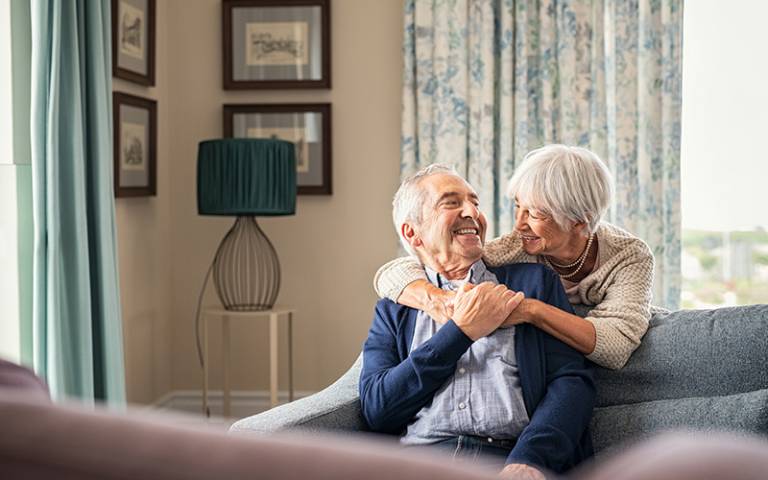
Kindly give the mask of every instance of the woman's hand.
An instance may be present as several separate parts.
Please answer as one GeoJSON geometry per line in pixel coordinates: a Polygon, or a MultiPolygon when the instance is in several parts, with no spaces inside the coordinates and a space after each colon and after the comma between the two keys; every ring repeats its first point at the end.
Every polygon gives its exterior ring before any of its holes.
{"type": "Polygon", "coordinates": [[[510,314],[502,325],[505,327],[526,323],[534,323],[534,311],[538,300],[526,298],[521,301],[521,302],[517,308],[510,314]]]}
{"type": "Polygon", "coordinates": [[[453,315],[453,301],[455,296],[455,292],[445,291],[433,285],[426,280],[415,280],[405,287],[397,299],[397,303],[419,310],[424,311],[440,324],[446,323],[453,315]]]}
{"type": "Polygon", "coordinates": [[[452,291],[447,291],[430,284],[427,288],[427,293],[426,302],[424,310],[431,318],[441,325],[453,318],[454,310],[454,300],[457,292],[452,291]]]}

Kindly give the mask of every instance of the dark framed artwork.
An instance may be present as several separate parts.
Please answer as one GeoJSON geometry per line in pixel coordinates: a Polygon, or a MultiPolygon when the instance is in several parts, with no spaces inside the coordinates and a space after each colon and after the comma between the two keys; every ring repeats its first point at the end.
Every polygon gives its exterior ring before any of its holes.
{"type": "Polygon", "coordinates": [[[143,85],[151,86],[155,84],[155,0],[112,0],[112,48],[113,76],[143,85]]]}
{"type": "Polygon", "coordinates": [[[277,89],[300,88],[331,88],[330,0],[222,0],[223,29],[223,89],[277,89]]]}
{"type": "Polygon", "coordinates": [[[157,101],[118,92],[113,92],[113,108],[114,188],[116,197],[145,196],[156,196],[156,161],[157,139],[157,101]]]}
{"type": "Polygon", "coordinates": [[[331,106],[328,102],[317,104],[250,104],[224,105],[223,118],[223,131],[225,137],[245,138],[276,138],[292,142],[296,145],[297,165],[297,193],[307,195],[332,195],[331,124],[331,106]]]}

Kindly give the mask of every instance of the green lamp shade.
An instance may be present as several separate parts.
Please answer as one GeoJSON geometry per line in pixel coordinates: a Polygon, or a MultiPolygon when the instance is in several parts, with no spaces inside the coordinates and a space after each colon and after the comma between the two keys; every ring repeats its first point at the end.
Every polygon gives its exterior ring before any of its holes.
{"type": "Polygon", "coordinates": [[[219,139],[200,142],[198,152],[197,187],[198,213],[202,215],[217,215],[238,216],[249,215],[270,216],[291,215],[295,213],[296,193],[296,163],[294,143],[275,139],[239,139],[219,139]]]}

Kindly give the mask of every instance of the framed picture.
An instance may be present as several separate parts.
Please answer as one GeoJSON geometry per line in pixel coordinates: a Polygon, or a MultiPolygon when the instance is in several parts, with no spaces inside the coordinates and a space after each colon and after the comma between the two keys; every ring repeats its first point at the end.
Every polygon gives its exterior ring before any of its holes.
{"type": "Polygon", "coordinates": [[[331,88],[330,72],[330,0],[223,0],[223,89],[275,89],[298,88],[331,88]]]}
{"type": "Polygon", "coordinates": [[[116,197],[143,196],[156,196],[156,158],[157,136],[157,101],[113,91],[113,110],[114,176],[114,188],[116,197]]]}
{"type": "Polygon", "coordinates": [[[155,0],[112,0],[112,42],[113,76],[143,85],[151,86],[155,84],[155,0]]]}
{"type": "Polygon", "coordinates": [[[297,193],[308,195],[328,195],[332,194],[331,149],[331,107],[328,102],[318,104],[252,104],[224,105],[224,122],[223,129],[225,137],[245,138],[276,138],[292,142],[296,145],[297,165],[297,193]]]}

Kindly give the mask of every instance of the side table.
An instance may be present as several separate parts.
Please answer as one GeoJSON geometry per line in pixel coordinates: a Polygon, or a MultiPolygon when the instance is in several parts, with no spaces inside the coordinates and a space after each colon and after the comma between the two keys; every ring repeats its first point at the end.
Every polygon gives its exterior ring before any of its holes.
{"type": "Polygon", "coordinates": [[[202,311],[204,373],[203,396],[203,413],[209,416],[208,403],[209,375],[208,368],[208,336],[209,320],[213,318],[221,318],[222,331],[223,381],[223,415],[229,418],[231,411],[230,384],[230,319],[258,320],[264,318],[269,318],[270,356],[270,404],[272,408],[278,404],[278,320],[287,319],[288,345],[289,402],[293,400],[294,392],[293,379],[292,338],[292,322],[295,309],[285,306],[275,305],[272,309],[259,311],[233,311],[227,310],[222,307],[205,307],[202,311]]]}

